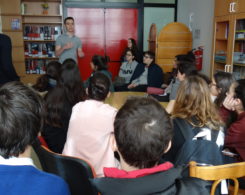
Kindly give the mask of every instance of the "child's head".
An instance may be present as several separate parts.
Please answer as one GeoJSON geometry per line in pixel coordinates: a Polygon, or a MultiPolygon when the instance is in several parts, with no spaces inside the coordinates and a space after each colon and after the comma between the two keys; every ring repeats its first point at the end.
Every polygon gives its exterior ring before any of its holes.
{"type": "Polygon", "coordinates": [[[193,63],[185,61],[186,62],[182,62],[178,63],[177,68],[177,78],[181,81],[182,81],[187,77],[192,75],[196,75],[198,73],[196,67],[193,63]]]}
{"type": "Polygon", "coordinates": [[[177,96],[174,107],[172,113],[173,117],[177,117],[185,119],[191,123],[195,117],[197,120],[196,125],[201,127],[206,125],[211,128],[215,129],[219,128],[220,123],[220,119],[215,107],[212,102],[211,99],[207,82],[204,79],[197,75],[193,75],[186,78],[181,84],[178,90],[177,96]]]}
{"type": "Polygon", "coordinates": [[[216,96],[215,103],[216,105],[220,107],[222,105],[228,91],[231,85],[234,81],[232,74],[227,72],[220,72],[222,71],[215,73],[213,78],[212,80],[212,84],[210,84],[210,92],[212,96],[216,96]]]}
{"type": "Polygon", "coordinates": [[[133,50],[131,49],[127,49],[126,52],[125,56],[127,61],[127,62],[131,62],[131,61],[135,60],[135,54],[133,50]]]}
{"type": "Polygon", "coordinates": [[[104,101],[108,95],[109,93],[110,83],[111,85],[109,78],[105,75],[103,73],[97,72],[90,78],[88,89],[88,96],[91,100],[92,99],[100,101],[104,101]]]}
{"type": "Polygon", "coordinates": [[[233,82],[229,89],[227,93],[227,96],[229,96],[233,98],[234,98],[236,104],[235,106],[235,110],[241,112],[243,112],[245,109],[245,79],[240,79],[242,80],[239,80],[235,82],[233,82]]]}
{"type": "Polygon", "coordinates": [[[47,68],[47,75],[52,78],[56,80],[58,80],[58,79],[60,75],[61,64],[57,61],[52,61],[48,63],[47,68]]]}
{"type": "Polygon", "coordinates": [[[114,131],[117,148],[120,156],[126,164],[137,169],[148,168],[155,166],[159,161],[161,157],[170,147],[170,142],[172,138],[172,125],[169,116],[165,110],[156,100],[149,98],[141,97],[143,98],[136,98],[128,99],[118,112],[115,119],[114,124],[114,131]]]}
{"type": "Polygon", "coordinates": [[[106,59],[102,56],[98,55],[94,55],[92,58],[91,63],[90,61],[91,69],[94,71],[106,70],[108,69],[107,64],[107,63],[106,59]]]}

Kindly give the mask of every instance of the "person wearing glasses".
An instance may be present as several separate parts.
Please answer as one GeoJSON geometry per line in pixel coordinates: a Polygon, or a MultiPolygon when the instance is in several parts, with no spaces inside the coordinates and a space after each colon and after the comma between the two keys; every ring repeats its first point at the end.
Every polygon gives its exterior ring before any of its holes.
{"type": "Polygon", "coordinates": [[[147,87],[153,87],[160,88],[163,83],[163,72],[161,68],[156,64],[155,63],[154,58],[155,60],[155,56],[153,52],[147,51],[145,53],[144,51],[143,63],[138,64],[131,78],[130,83],[127,87],[129,91],[139,91],[143,92],[147,91],[147,87]]]}

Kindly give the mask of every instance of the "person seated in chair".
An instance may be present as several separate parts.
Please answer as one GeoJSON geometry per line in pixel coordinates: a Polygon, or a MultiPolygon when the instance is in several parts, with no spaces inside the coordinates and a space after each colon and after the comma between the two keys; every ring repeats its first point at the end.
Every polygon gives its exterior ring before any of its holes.
{"type": "Polygon", "coordinates": [[[170,194],[209,194],[205,181],[190,177],[183,178],[181,174],[183,170],[182,167],[176,168],[169,162],[158,164],[162,154],[167,152],[171,146],[171,141],[173,134],[172,125],[169,116],[162,106],[155,100],[151,98],[142,97],[129,99],[126,102],[118,112],[115,119],[114,126],[114,138],[113,140],[114,150],[119,153],[120,159],[121,170],[117,168],[104,168],[104,172],[105,178],[99,178],[91,180],[92,183],[101,194],[113,195],[116,194],[125,195],[170,194]]]}
{"type": "Polygon", "coordinates": [[[148,86],[151,87],[153,87],[160,88],[163,83],[163,72],[161,68],[154,62],[155,57],[154,53],[150,52],[151,51],[146,51],[145,53],[144,51],[143,63],[138,64],[131,78],[130,83],[127,87],[129,91],[140,91],[144,92],[146,91],[148,86]]]}
{"type": "Polygon", "coordinates": [[[33,91],[19,82],[15,81],[16,82],[10,82],[4,85],[0,89],[0,145],[0,194],[8,194],[29,195],[33,194],[40,195],[69,195],[68,185],[60,178],[54,175],[46,173],[36,169],[31,158],[31,146],[35,141],[42,126],[43,121],[42,116],[42,103],[40,97],[33,91]]]}

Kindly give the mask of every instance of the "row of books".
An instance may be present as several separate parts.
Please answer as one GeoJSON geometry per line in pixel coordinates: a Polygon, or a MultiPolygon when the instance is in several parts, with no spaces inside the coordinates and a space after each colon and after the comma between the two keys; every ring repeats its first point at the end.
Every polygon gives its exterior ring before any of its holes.
{"type": "Polygon", "coordinates": [[[245,67],[243,66],[234,66],[233,71],[233,76],[234,76],[236,80],[243,79],[245,79],[245,67]]]}
{"type": "Polygon", "coordinates": [[[59,35],[61,35],[62,31],[61,26],[44,26],[30,25],[26,25],[24,28],[24,40],[56,40],[59,35]]]}
{"type": "Polygon", "coordinates": [[[25,43],[25,57],[55,57],[55,43],[51,43],[53,42],[49,43],[25,43]]]}
{"type": "Polygon", "coordinates": [[[26,68],[26,73],[29,74],[45,74],[46,72],[46,68],[47,64],[51,61],[49,60],[26,60],[25,64],[26,68]]]}

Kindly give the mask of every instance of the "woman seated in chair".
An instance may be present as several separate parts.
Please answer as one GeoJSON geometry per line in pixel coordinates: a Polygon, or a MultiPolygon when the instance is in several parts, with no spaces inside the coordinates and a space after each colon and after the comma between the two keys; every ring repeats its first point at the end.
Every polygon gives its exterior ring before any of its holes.
{"type": "Polygon", "coordinates": [[[221,151],[224,141],[223,124],[215,107],[211,100],[208,86],[206,82],[199,76],[190,76],[181,83],[179,88],[175,104],[173,110],[172,114],[174,127],[174,135],[172,143],[172,148],[167,154],[165,158],[170,161],[176,164],[188,164],[189,160],[194,160],[200,163],[211,164],[215,165],[219,164],[223,164],[223,160],[222,156],[221,151]],[[193,153],[190,153],[190,150],[186,151],[183,151],[184,146],[187,147],[187,143],[191,143],[193,139],[199,141],[192,143],[198,145],[199,149],[197,152],[197,148],[191,148],[193,153]],[[207,144],[203,146],[211,147],[215,149],[210,152],[207,147],[204,149],[199,147],[202,140],[206,140],[202,142],[207,144]]]}
{"type": "Polygon", "coordinates": [[[93,75],[90,79],[89,85],[87,89],[88,98],[85,102],[80,102],[73,107],[71,118],[69,123],[69,127],[66,142],[64,147],[63,154],[77,157],[81,158],[89,162],[94,167],[97,177],[103,177],[103,167],[114,167],[118,164],[114,157],[114,153],[111,146],[111,140],[113,133],[113,124],[114,120],[117,110],[109,105],[104,103],[105,99],[109,94],[109,90],[110,82],[109,78],[102,73],[98,72],[93,75]]]}
{"type": "Polygon", "coordinates": [[[132,49],[127,49],[125,57],[126,59],[126,61],[122,63],[121,67],[120,68],[118,78],[117,76],[114,82],[115,90],[116,91],[125,91],[124,89],[126,88],[127,90],[127,87],[130,81],[135,69],[138,64],[138,63],[135,59],[135,55],[132,49]]]}

